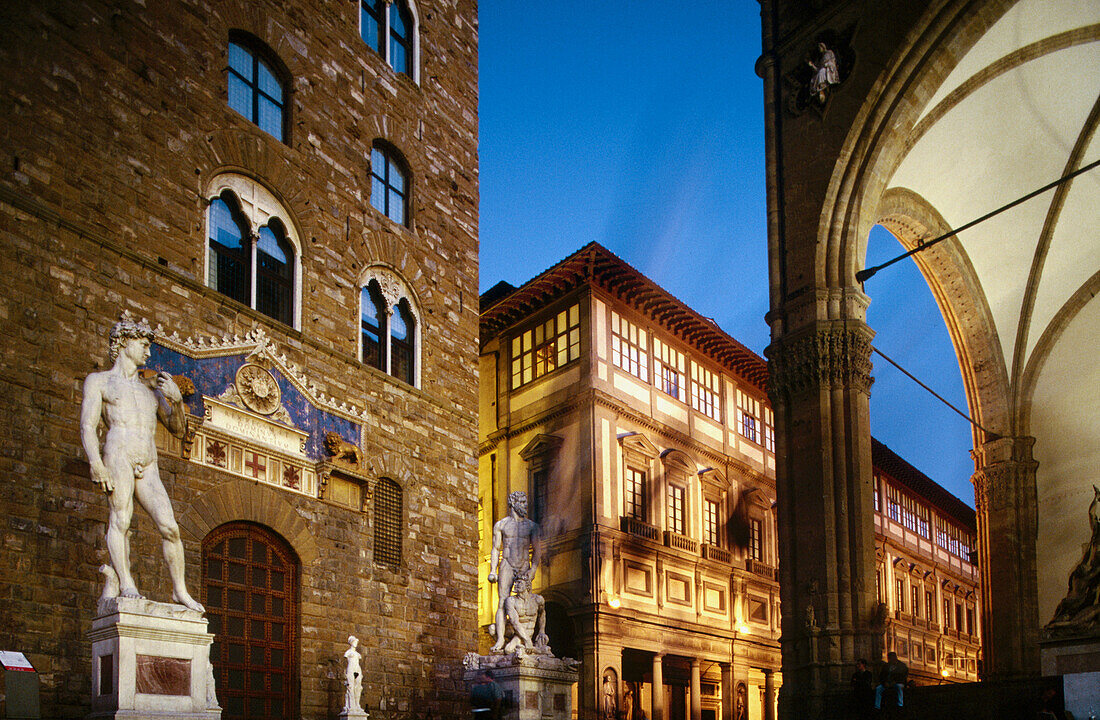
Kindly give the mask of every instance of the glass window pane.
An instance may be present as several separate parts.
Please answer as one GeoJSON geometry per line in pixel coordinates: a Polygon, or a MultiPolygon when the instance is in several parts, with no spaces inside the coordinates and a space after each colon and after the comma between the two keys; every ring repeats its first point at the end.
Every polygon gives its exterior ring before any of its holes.
{"type": "Polygon", "coordinates": [[[261,60],[257,62],[258,68],[258,86],[261,91],[277,103],[281,104],[283,100],[283,90],[281,84],[269,66],[261,60]]]}
{"type": "Polygon", "coordinates": [[[389,205],[387,215],[391,219],[400,224],[405,224],[405,217],[404,198],[398,192],[391,190],[389,196],[389,205]]]}
{"type": "Polygon", "coordinates": [[[251,53],[247,49],[236,43],[230,41],[228,52],[229,66],[247,80],[253,79],[253,58],[251,53]]]}
{"type": "Polygon", "coordinates": [[[386,213],[386,188],[383,182],[376,176],[372,176],[371,203],[374,208],[382,213],[386,213]]]}
{"type": "Polygon", "coordinates": [[[395,38],[391,38],[390,49],[390,58],[393,69],[398,73],[409,74],[407,53],[404,44],[399,40],[395,38]]]}
{"type": "Polygon", "coordinates": [[[228,88],[228,103],[231,108],[250,120],[252,120],[252,89],[246,82],[232,72],[229,73],[228,88]]]}
{"type": "Polygon", "coordinates": [[[381,0],[374,2],[361,2],[360,23],[361,37],[368,46],[376,52],[380,52],[379,40],[380,32],[380,28],[377,15],[378,11],[378,6],[381,0]]]}
{"type": "Polygon", "coordinates": [[[280,140],[283,140],[283,121],[282,108],[261,95],[258,100],[258,109],[259,115],[257,122],[261,129],[280,140]]]}
{"type": "Polygon", "coordinates": [[[403,193],[405,186],[405,178],[403,173],[399,167],[392,160],[388,162],[388,173],[387,178],[391,187],[403,193]]]}
{"type": "Polygon", "coordinates": [[[390,7],[390,16],[391,32],[398,37],[407,38],[407,31],[403,14],[400,0],[392,3],[390,7]]]}
{"type": "Polygon", "coordinates": [[[275,260],[281,263],[287,263],[288,259],[275,234],[269,226],[264,226],[259,230],[258,250],[275,260]]]}
{"type": "Polygon", "coordinates": [[[407,329],[404,317],[404,314],[398,306],[395,306],[391,319],[391,336],[402,341],[407,339],[407,329]]]}

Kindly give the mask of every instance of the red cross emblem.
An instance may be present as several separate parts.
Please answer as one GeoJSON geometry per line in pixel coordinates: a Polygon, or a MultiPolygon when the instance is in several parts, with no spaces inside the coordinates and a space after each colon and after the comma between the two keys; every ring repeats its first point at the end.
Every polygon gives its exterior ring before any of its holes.
{"type": "Polygon", "coordinates": [[[266,457],[253,452],[246,452],[245,466],[250,470],[254,478],[266,477],[266,457]]]}

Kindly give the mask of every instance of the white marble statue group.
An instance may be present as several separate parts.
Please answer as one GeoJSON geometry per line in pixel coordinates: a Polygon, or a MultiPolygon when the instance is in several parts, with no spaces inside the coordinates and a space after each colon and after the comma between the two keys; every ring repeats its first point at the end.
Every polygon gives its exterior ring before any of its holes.
{"type": "Polygon", "coordinates": [[[169,373],[142,374],[140,370],[149,358],[153,332],[147,322],[135,320],[127,310],[109,333],[109,351],[113,364],[110,369],[89,374],[84,382],[81,421],[82,443],[89,462],[91,479],[106,492],[110,509],[107,536],[110,565],[103,568],[107,578],[103,599],[114,597],[142,599],[131,573],[129,534],[135,498],[150,515],[162,537],[163,552],[173,587],[173,600],[192,610],[203,612],[203,608],[187,591],[184,579],[184,550],[170,500],[159,475],[155,433],[158,418],[176,437],[183,437],[187,428],[187,416],[180,389],[169,373]],[[106,427],[105,438],[101,448],[98,431],[101,421],[106,427]]]}
{"type": "Polygon", "coordinates": [[[494,524],[488,581],[498,585],[498,600],[494,623],[490,627],[490,633],[496,637],[490,652],[496,654],[511,654],[521,648],[526,652],[547,655],[551,653],[545,629],[545,605],[543,597],[532,592],[532,582],[535,568],[539,565],[541,550],[538,525],[528,518],[528,505],[526,493],[518,491],[508,494],[509,514],[494,524]],[[506,621],[512,632],[511,638],[506,637],[506,621]]]}

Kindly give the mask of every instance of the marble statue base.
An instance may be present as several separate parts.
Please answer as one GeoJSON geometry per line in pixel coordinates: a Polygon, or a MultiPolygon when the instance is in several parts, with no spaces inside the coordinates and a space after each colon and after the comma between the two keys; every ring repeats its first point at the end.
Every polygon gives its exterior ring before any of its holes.
{"type": "Polygon", "coordinates": [[[1052,624],[1045,627],[1040,644],[1041,669],[1043,676],[1062,675],[1065,710],[1073,713],[1074,717],[1084,718],[1100,709],[1100,632],[1095,628],[1082,629],[1073,625],[1057,626],[1052,624]]]}
{"type": "Polygon", "coordinates": [[[366,720],[369,718],[369,714],[363,710],[348,710],[344,709],[337,716],[339,720],[366,720]]]}
{"type": "Polygon", "coordinates": [[[214,679],[209,657],[213,635],[207,632],[207,621],[200,612],[188,609],[181,605],[120,597],[101,600],[89,636],[92,643],[92,712],[89,719],[122,718],[138,720],[218,720],[221,716],[213,686],[214,679]]]}
{"type": "Polygon", "coordinates": [[[573,689],[579,678],[578,662],[569,658],[560,659],[549,655],[525,654],[521,651],[511,655],[499,655],[479,656],[473,653],[467,654],[465,679],[468,685],[473,683],[482,669],[491,669],[495,680],[504,692],[506,709],[503,715],[504,720],[571,720],[573,689]]]}

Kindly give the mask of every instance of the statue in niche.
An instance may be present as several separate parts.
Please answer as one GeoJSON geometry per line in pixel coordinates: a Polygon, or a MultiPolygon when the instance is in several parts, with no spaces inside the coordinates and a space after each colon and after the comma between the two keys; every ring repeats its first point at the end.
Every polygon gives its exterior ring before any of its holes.
{"type": "Polygon", "coordinates": [[[616,720],[617,716],[617,689],[615,679],[610,671],[603,675],[603,699],[602,716],[603,720],[616,720]]]}
{"type": "Polygon", "coordinates": [[[361,699],[362,687],[361,654],[358,649],[359,639],[352,634],[348,639],[349,647],[344,654],[347,663],[344,682],[346,689],[343,715],[353,715],[362,713],[361,699]]]}
{"type": "Polygon", "coordinates": [[[806,61],[814,73],[809,82],[809,92],[821,104],[825,103],[830,86],[839,84],[840,78],[836,55],[833,51],[828,48],[824,42],[817,43],[818,58],[806,61]]]}
{"type": "Polygon", "coordinates": [[[1048,631],[1069,628],[1084,630],[1100,626],[1100,488],[1094,485],[1094,497],[1089,505],[1088,514],[1091,532],[1090,540],[1084,548],[1081,559],[1069,576],[1067,594],[1057,608],[1053,618],[1047,627],[1048,631]]]}
{"type": "Polygon", "coordinates": [[[159,476],[158,458],[154,435],[157,421],[161,421],[175,437],[183,437],[187,430],[187,416],[180,389],[169,373],[159,372],[147,377],[138,373],[149,357],[153,332],[146,321],[136,321],[127,310],[113,327],[109,336],[109,352],[114,364],[109,370],[89,374],[84,382],[81,415],[81,434],[83,447],[88,458],[92,480],[106,492],[110,509],[107,533],[107,544],[111,562],[104,597],[142,598],[131,574],[129,533],[135,498],[150,515],[162,537],[163,552],[173,587],[173,601],[202,613],[203,608],[187,591],[184,579],[184,551],[170,499],[159,476]],[[106,425],[105,441],[101,449],[98,432],[101,421],[106,425]]]}
{"type": "Polygon", "coordinates": [[[493,629],[497,640],[489,652],[498,653],[505,649],[505,621],[507,614],[505,603],[512,594],[514,581],[521,576],[527,579],[529,589],[534,569],[538,566],[540,559],[539,527],[527,517],[527,494],[516,490],[508,495],[509,514],[494,524],[488,581],[498,585],[498,602],[493,629]]]}

